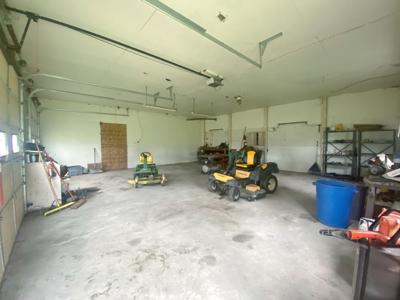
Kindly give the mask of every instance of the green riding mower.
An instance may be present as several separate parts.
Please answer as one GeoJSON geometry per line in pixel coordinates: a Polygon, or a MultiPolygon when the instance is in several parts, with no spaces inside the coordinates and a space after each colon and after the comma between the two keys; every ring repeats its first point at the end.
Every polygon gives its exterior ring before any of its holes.
{"type": "Polygon", "coordinates": [[[164,174],[159,174],[158,169],[156,165],[153,161],[152,154],[148,152],[144,152],[140,154],[139,163],[136,167],[133,174],[133,179],[128,180],[128,183],[132,185],[136,188],[140,185],[158,184],[165,185],[167,180],[164,174]]]}
{"type": "Polygon", "coordinates": [[[229,154],[229,159],[228,168],[224,173],[218,172],[213,173],[209,178],[208,185],[209,190],[213,192],[220,192],[222,195],[227,194],[228,198],[233,201],[237,201],[241,198],[246,198],[249,202],[264,197],[268,193],[274,193],[278,186],[278,181],[274,173],[278,173],[279,169],[276,163],[272,162],[264,163],[260,163],[262,152],[251,147],[244,146],[240,151],[231,150],[229,154]]]}

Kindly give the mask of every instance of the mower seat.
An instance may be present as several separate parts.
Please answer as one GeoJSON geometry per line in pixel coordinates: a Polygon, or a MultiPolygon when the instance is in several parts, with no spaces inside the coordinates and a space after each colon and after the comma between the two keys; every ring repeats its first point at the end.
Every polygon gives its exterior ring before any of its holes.
{"type": "Polygon", "coordinates": [[[258,163],[258,156],[256,151],[252,150],[248,150],[246,153],[246,157],[245,157],[244,161],[237,161],[235,165],[238,169],[247,170],[252,170],[255,168],[258,163]]]}
{"type": "Polygon", "coordinates": [[[149,152],[142,152],[140,155],[139,160],[139,164],[141,165],[147,163],[149,165],[155,164],[153,162],[153,158],[151,153],[149,152]]]}

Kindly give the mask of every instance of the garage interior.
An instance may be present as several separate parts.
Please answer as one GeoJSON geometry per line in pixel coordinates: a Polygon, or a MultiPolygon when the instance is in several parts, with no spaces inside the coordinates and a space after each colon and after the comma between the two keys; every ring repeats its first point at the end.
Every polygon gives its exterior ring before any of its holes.
{"type": "Polygon", "coordinates": [[[0,0],[0,299],[400,299],[400,2],[396,0],[338,1],[299,0],[263,1],[180,1],[176,0],[90,1],[0,0]]]}

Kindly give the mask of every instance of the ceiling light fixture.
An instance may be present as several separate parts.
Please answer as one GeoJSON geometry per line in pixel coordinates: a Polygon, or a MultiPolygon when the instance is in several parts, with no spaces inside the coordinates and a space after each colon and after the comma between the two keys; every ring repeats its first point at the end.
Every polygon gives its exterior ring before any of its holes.
{"type": "Polygon", "coordinates": [[[162,110],[166,111],[175,112],[178,110],[174,108],[164,107],[153,105],[145,104],[144,107],[154,109],[162,110]]]}
{"type": "Polygon", "coordinates": [[[242,104],[242,98],[239,94],[238,96],[235,96],[234,98],[239,106],[240,105],[242,104]]]}
{"type": "Polygon", "coordinates": [[[211,121],[215,121],[218,119],[215,117],[189,117],[185,120],[190,121],[203,121],[207,120],[211,121]]]}
{"type": "Polygon", "coordinates": [[[192,112],[191,112],[191,115],[201,117],[210,118],[214,118],[216,117],[211,115],[198,113],[192,112]]]}

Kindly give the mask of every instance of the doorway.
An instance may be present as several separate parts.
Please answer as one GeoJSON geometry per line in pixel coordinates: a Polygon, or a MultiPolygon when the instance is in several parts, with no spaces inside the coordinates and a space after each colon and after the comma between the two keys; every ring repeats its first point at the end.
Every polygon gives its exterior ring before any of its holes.
{"type": "Polygon", "coordinates": [[[101,148],[102,164],[103,170],[108,171],[108,170],[127,169],[127,131],[126,124],[106,123],[100,122],[101,136],[101,148]]]}

